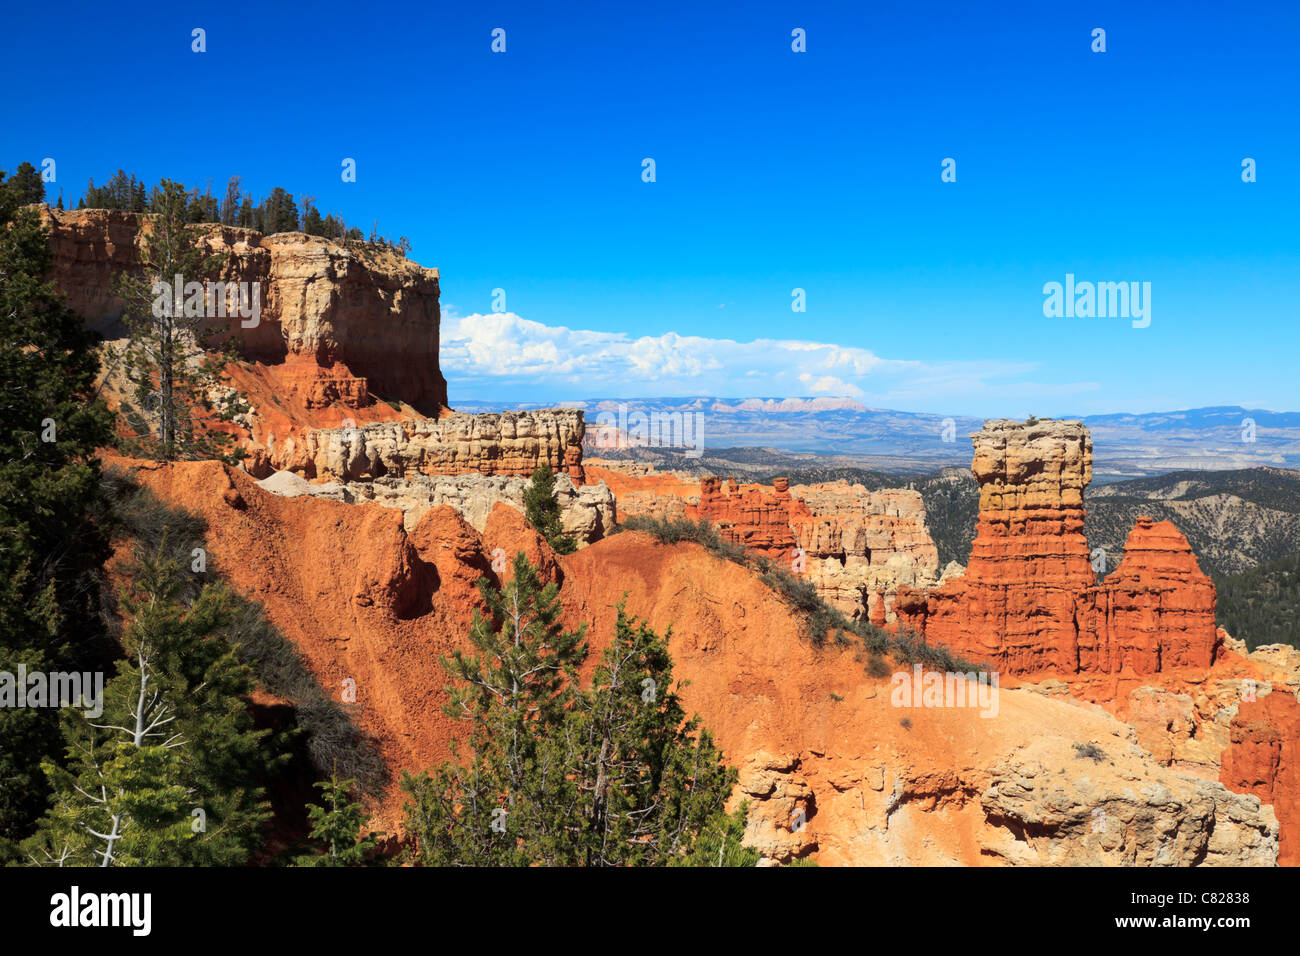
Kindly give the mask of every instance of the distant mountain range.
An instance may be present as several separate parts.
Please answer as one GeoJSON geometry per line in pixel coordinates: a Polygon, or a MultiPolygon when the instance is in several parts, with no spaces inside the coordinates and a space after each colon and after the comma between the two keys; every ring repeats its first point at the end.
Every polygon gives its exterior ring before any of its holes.
{"type": "Polygon", "coordinates": [[[1139,515],[1172,521],[1187,537],[1204,571],[1216,577],[1243,572],[1257,565],[1300,552],[1300,472],[1270,468],[1255,468],[1217,472],[1177,471],[1159,477],[1124,481],[1089,489],[1084,498],[1087,511],[1085,530],[1092,548],[1106,548],[1110,568],[1116,564],[1129,531],[1139,515]]]}
{"type": "MultiPolygon", "coordinates": [[[[662,448],[668,458],[676,458],[684,447],[694,449],[702,439],[704,455],[717,457],[720,450],[747,447],[813,459],[823,465],[835,464],[900,474],[925,474],[943,466],[969,466],[971,447],[966,436],[981,429],[984,419],[870,408],[848,398],[725,399],[693,398],[595,399],[561,403],[587,411],[589,454],[610,457],[619,449],[597,448],[593,439],[598,421],[632,423],[626,430],[634,434],[638,422],[651,421],[648,451],[659,450],[658,427],[687,422],[686,438],[675,432],[662,440],[677,446],[662,448]]],[[[1218,406],[1167,412],[1086,416],[1052,415],[1058,418],[1081,418],[1091,429],[1094,447],[1094,480],[1096,484],[1181,470],[1228,470],[1264,466],[1300,468],[1300,413],[1218,406]]],[[[528,409],[547,405],[460,402],[459,411],[493,411],[508,407],[528,409]]]]}

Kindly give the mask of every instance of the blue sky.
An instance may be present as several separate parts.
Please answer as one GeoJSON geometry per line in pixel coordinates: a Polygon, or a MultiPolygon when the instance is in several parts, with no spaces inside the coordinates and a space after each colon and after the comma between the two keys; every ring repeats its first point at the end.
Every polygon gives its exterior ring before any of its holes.
{"type": "Polygon", "coordinates": [[[452,400],[547,401],[602,396],[851,396],[872,406],[969,415],[1135,412],[1218,404],[1297,410],[1300,146],[1300,4],[1278,3],[732,4],[133,4],[50,7],[28,4],[8,10],[0,54],[11,91],[5,99],[0,167],[53,156],[66,200],[121,167],[152,181],[164,175],[221,190],[232,173],[258,194],[279,185],[359,224],[413,240],[413,259],[442,271],[443,358],[452,400]],[[1045,318],[1042,286],[1069,273],[1081,280],[1151,282],[1151,325],[1137,330],[1124,318],[1045,318]],[[191,28],[207,30],[207,53],[191,53],[191,28]],[[357,183],[341,182],[342,158],[357,159],[357,183]],[[956,159],[957,182],[940,182],[941,160],[956,159]],[[1244,157],[1256,159],[1258,182],[1240,181],[1244,157]],[[491,53],[491,30],[506,29],[506,53],[491,53]],[[807,53],[791,51],[793,28],[806,30],[807,53]],[[805,289],[807,312],[791,312],[792,289],[805,289]],[[1106,29],[1106,53],[1090,50],[1096,27],[1106,29]],[[643,158],[656,160],[656,182],[642,182],[643,158]],[[495,288],[506,290],[505,312],[492,312],[495,288]]]}

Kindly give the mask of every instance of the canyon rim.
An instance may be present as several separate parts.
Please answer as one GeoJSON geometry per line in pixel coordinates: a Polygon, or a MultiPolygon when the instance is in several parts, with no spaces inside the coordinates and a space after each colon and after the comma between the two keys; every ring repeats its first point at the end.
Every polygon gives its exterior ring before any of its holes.
{"type": "Polygon", "coordinates": [[[1297,10],[1265,0],[1228,19],[1197,8],[991,9],[661,3],[651,11],[397,3],[377,9],[298,4],[77,12],[52,47],[47,11],[24,4],[7,13],[0,58],[9,84],[0,170],[0,879],[11,928],[232,944],[373,941],[377,926],[443,940],[452,918],[494,941],[515,916],[598,909],[607,924],[685,939],[695,921],[734,933],[760,913],[864,920],[883,900],[894,923],[927,929],[941,900],[1031,939],[1190,928],[1226,941],[1283,921],[1300,854],[1300,399],[1295,388],[1295,123],[1297,10]],[[635,884],[680,869],[831,869],[816,886],[752,872],[741,921],[721,918],[732,895],[635,884]],[[1083,136],[1043,137],[1061,116],[1107,117],[1083,136]]]}

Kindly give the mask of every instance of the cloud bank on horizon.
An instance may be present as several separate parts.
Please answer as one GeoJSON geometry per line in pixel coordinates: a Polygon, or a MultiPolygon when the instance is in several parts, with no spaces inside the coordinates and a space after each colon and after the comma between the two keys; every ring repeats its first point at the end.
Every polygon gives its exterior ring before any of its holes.
{"type": "Polygon", "coordinates": [[[579,398],[595,395],[614,397],[708,395],[729,398],[761,396],[853,398],[867,405],[939,412],[972,410],[1017,412],[1050,399],[1073,405],[1073,398],[1099,390],[1098,382],[1043,382],[1024,378],[1037,370],[1038,363],[988,360],[939,362],[885,357],[863,348],[810,340],[760,338],[749,341],[682,335],[674,331],[634,337],[621,333],[547,325],[510,312],[458,316],[450,306],[443,313],[440,363],[454,390],[475,392],[475,397],[579,398]]]}

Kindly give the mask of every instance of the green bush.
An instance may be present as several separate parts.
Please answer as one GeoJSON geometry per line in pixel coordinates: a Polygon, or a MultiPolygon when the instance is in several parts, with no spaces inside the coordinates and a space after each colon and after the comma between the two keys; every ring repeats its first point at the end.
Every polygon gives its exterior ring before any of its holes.
{"type": "Polygon", "coordinates": [[[1099,762],[1106,758],[1106,754],[1100,747],[1093,743],[1076,743],[1072,746],[1075,751],[1076,759],[1090,759],[1094,761],[1099,762]]]}

